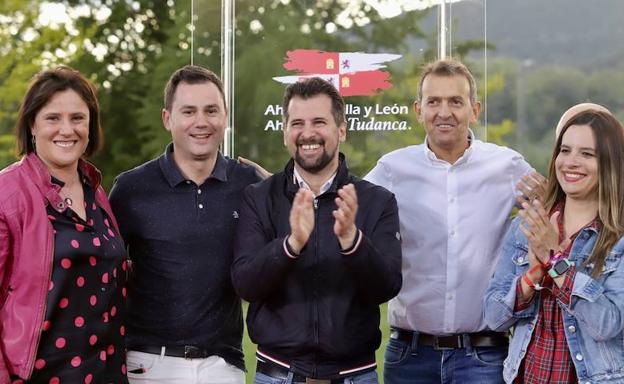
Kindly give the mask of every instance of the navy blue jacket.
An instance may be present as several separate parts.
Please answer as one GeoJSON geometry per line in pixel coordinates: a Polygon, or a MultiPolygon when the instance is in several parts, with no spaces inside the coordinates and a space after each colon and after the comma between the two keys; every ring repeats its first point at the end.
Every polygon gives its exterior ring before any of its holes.
{"type": "Polygon", "coordinates": [[[247,318],[247,323],[250,336],[260,352],[287,363],[295,372],[309,377],[324,378],[336,377],[342,371],[374,363],[376,350],[381,342],[379,305],[387,301],[398,293],[401,286],[401,253],[397,204],[393,194],[381,187],[349,175],[343,155],[332,188],[316,198],[315,228],[298,259],[288,257],[283,247],[285,237],[290,233],[289,216],[292,201],[298,188],[293,179],[293,161],[288,162],[285,171],[246,188],[241,206],[232,267],[232,279],[235,289],[241,297],[250,302],[247,318]],[[356,251],[349,255],[341,255],[339,242],[333,231],[336,190],[349,183],[353,183],[357,191],[359,208],[356,219],[357,228],[362,231],[363,238],[356,251]]]}

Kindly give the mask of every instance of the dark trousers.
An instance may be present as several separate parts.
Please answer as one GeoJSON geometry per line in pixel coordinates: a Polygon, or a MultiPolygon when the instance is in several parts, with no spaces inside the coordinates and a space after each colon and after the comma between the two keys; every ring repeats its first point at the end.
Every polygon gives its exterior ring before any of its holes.
{"type": "Polygon", "coordinates": [[[504,383],[502,372],[504,359],[506,358],[508,347],[473,347],[467,344],[465,348],[449,349],[436,349],[431,346],[419,346],[417,335],[409,342],[394,339],[390,339],[385,353],[384,378],[384,384],[461,384],[465,383],[476,384],[495,384],[504,383]]]}

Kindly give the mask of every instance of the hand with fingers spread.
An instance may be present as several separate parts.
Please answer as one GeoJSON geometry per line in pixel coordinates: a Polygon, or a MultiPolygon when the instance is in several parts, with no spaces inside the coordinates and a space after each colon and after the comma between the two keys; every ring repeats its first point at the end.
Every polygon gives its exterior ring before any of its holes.
{"type": "Polygon", "coordinates": [[[337,209],[332,212],[335,219],[334,232],[338,238],[341,248],[346,249],[350,247],[355,240],[357,233],[357,229],[355,222],[358,206],[357,194],[353,184],[347,184],[338,191],[338,196],[335,200],[337,209]]]}
{"type": "Polygon", "coordinates": [[[288,246],[297,254],[299,254],[307,242],[314,227],[314,206],[313,208],[314,195],[311,191],[303,189],[299,189],[293,201],[290,213],[289,220],[291,229],[291,233],[288,238],[288,246]]]}
{"type": "Polygon", "coordinates": [[[524,175],[516,185],[517,190],[522,194],[517,196],[517,201],[520,206],[525,202],[530,202],[537,199],[543,201],[545,196],[547,184],[548,180],[538,172],[533,172],[530,174],[524,175]]]}
{"type": "Polygon", "coordinates": [[[263,179],[265,179],[273,175],[272,174],[272,173],[268,171],[259,164],[249,159],[245,158],[241,156],[238,156],[238,160],[241,164],[245,164],[253,167],[256,171],[257,175],[263,179]]]}
{"type": "Polygon", "coordinates": [[[559,231],[558,220],[560,212],[553,213],[550,218],[539,200],[535,200],[530,203],[526,202],[522,204],[522,209],[519,213],[525,222],[519,227],[528,240],[529,246],[535,257],[535,261],[544,265],[549,262],[550,254],[550,250],[562,250],[566,248],[569,243],[569,239],[564,240],[561,244],[559,241],[559,231]]]}

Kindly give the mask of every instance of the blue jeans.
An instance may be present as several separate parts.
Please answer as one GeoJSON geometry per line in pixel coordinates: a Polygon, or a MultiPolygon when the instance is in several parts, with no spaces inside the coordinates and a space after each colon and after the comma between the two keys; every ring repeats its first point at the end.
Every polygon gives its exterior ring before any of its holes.
{"type": "MultiPolygon", "coordinates": [[[[376,371],[371,371],[362,374],[346,377],[344,379],[344,384],[378,384],[378,377],[376,371]]],[[[299,382],[292,382],[292,372],[287,379],[274,378],[258,372],[256,372],[254,384],[299,384],[299,382]]]]}
{"type": "Polygon", "coordinates": [[[410,343],[390,338],[385,354],[384,379],[385,384],[461,384],[465,383],[476,384],[496,384],[503,383],[503,363],[507,353],[507,347],[470,347],[455,349],[437,350],[430,346],[418,346],[416,335],[410,343]]]}

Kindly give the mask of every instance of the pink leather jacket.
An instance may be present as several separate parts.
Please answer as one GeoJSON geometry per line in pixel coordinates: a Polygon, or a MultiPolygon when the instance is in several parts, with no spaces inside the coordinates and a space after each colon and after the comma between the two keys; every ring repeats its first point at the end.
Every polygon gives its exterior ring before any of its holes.
{"type": "MultiPolygon", "coordinates": [[[[54,251],[54,239],[53,228],[47,216],[46,206],[49,204],[59,212],[68,209],[59,193],[60,187],[52,183],[46,165],[32,152],[19,161],[0,171],[0,384],[9,383],[9,375],[14,374],[24,378],[30,377],[35,360],[47,303],[48,284],[51,276],[54,251]]],[[[79,165],[82,174],[90,185],[96,189],[96,201],[107,213],[117,230],[117,224],[105,193],[100,184],[102,175],[95,167],[86,161],[80,160],[79,165]]]]}

